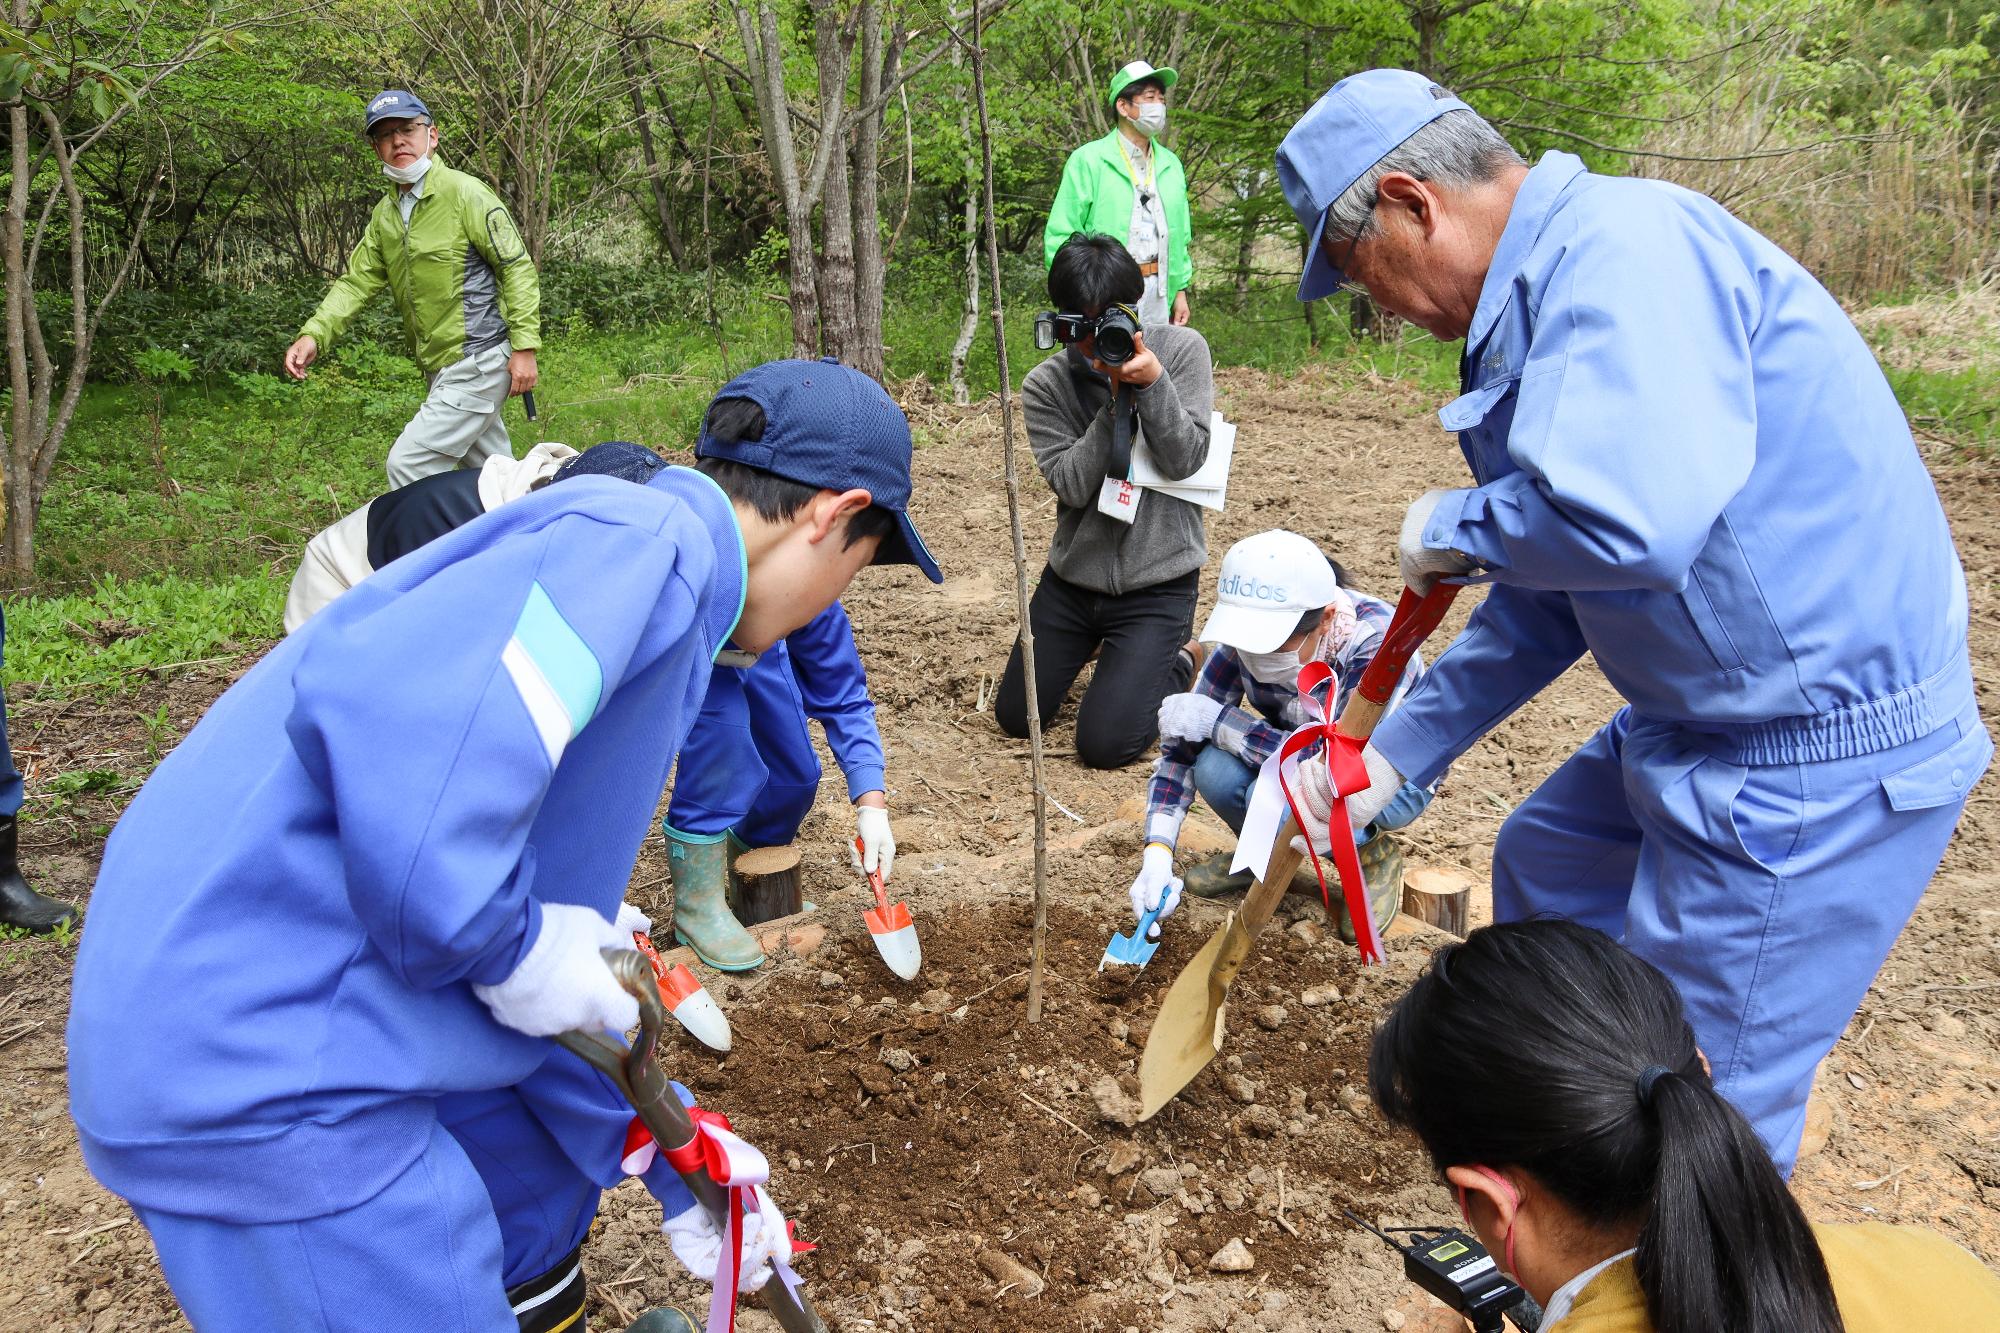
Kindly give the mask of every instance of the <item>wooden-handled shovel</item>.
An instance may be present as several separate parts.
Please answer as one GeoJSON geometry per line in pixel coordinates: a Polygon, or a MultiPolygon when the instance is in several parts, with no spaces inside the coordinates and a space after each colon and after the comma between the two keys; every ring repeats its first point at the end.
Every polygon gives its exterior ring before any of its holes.
{"type": "MultiPolygon", "coordinates": [[[[1249,955],[1254,941],[1274,913],[1303,857],[1291,844],[1300,829],[1288,813],[1277,835],[1266,870],[1223,927],[1184,968],[1167,992],[1141,1055],[1140,1072],[1141,1121],[1151,1117],[1182,1090],[1221,1050],[1225,1037],[1227,992],[1249,955]]],[[[1337,730],[1358,742],[1370,735],[1384,712],[1416,647],[1437,627],[1459,586],[1438,581],[1426,595],[1406,588],[1383,642],[1337,721],[1337,730]]]]}
{"type": "MultiPolygon", "coordinates": [[[[692,1143],[696,1136],[695,1126],[653,1055],[667,1014],[651,966],[639,953],[629,950],[604,950],[605,961],[620,984],[640,1002],[640,1038],[630,1047],[608,1035],[575,1030],[555,1039],[604,1074],[630,1101],[638,1116],[661,1148],[692,1143]]],[[[827,1333],[825,1323],[802,1293],[796,1293],[774,1278],[763,1291],[766,1306],[786,1333],[827,1333]]],[[[716,1219],[718,1227],[727,1233],[728,1192],[709,1175],[705,1165],[677,1171],[698,1202],[716,1219]]]]}

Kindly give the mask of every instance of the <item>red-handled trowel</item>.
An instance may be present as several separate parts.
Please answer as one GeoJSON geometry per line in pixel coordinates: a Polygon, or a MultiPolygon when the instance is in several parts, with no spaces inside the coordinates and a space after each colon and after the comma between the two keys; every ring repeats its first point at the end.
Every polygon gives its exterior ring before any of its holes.
{"type": "Polygon", "coordinates": [[[645,932],[633,931],[634,947],[649,962],[663,1004],[673,1018],[698,1040],[713,1049],[726,1052],[732,1048],[732,1034],[726,1017],[692,971],[683,964],[667,965],[645,932]]]}
{"type": "MultiPolygon", "coordinates": [[[[864,919],[876,947],[885,962],[896,975],[906,981],[915,978],[922,965],[921,948],[907,904],[899,902],[890,903],[879,869],[866,873],[877,906],[864,912],[864,919]]],[[[862,842],[858,837],[854,844],[858,854],[863,850],[862,842]]]]}

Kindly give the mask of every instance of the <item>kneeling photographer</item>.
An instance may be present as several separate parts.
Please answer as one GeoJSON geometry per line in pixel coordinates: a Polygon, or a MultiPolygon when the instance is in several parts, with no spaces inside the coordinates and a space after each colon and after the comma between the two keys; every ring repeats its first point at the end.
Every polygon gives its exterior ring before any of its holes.
{"type": "MultiPolygon", "coordinates": [[[[1190,501],[1129,485],[1132,452],[1142,447],[1162,476],[1175,480],[1195,473],[1207,459],[1213,390],[1210,354],[1204,338],[1189,327],[1139,324],[1133,307],[1145,291],[1140,268],[1118,240],[1098,233],[1078,233],[1059,247],[1049,271],[1048,292],[1056,310],[1037,322],[1037,345],[1064,348],[1030,371],[1022,387],[1024,420],[1036,463],[1059,501],[1056,532],[1030,608],[1040,720],[1047,727],[1085,664],[1097,655],[1097,670],[1079,705],[1075,751],[1088,768],[1115,768],[1134,761],[1152,748],[1161,698],[1187,689],[1196,665],[1190,635],[1206,547],[1202,510],[1190,501]]],[[[1024,673],[1017,643],[999,685],[994,714],[1003,732],[1027,735],[1024,673]]]]}
{"type": "Polygon", "coordinates": [[[2000,1328],[2000,1279],[1943,1235],[1879,1222],[1810,1225],[1745,1116],[1716,1091],[1674,985],[1659,970],[1596,929],[1548,918],[1490,926],[1442,948],[1375,1034],[1368,1073],[1373,1100],[1388,1121],[1416,1132],[1492,1259],[1544,1308],[1540,1333],[1847,1333],[2000,1328]]]}

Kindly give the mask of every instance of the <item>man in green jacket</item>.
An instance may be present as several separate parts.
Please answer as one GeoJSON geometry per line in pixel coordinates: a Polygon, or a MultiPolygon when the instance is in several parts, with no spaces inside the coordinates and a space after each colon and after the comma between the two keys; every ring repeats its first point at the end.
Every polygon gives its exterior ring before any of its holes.
{"type": "Polygon", "coordinates": [[[1131,252],[1146,280],[1146,293],[1137,308],[1143,324],[1189,323],[1188,287],[1192,279],[1191,226],[1185,173],[1180,159],[1156,138],[1166,126],[1166,91],[1177,83],[1177,72],[1135,59],[1112,77],[1108,95],[1118,123],[1107,136],[1079,147],[1069,156],[1045,229],[1045,266],[1052,264],[1057,251],[1074,233],[1091,232],[1115,236],[1131,252]]]}
{"type": "Polygon", "coordinates": [[[540,325],[538,277],[513,220],[493,190],[481,180],[434,162],[438,135],[428,107],[408,91],[388,90],[370,100],[363,127],[396,190],[379,202],[345,269],[284,356],[285,369],[302,381],[312,363],[371,298],[387,286],[401,315],[412,354],[429,381],[429,394],[390,450],[386,468],[391,488],[459,466],[477,468],[490,456],[513,454],[500,409],[506,398],[535,388],[540,325]]]}

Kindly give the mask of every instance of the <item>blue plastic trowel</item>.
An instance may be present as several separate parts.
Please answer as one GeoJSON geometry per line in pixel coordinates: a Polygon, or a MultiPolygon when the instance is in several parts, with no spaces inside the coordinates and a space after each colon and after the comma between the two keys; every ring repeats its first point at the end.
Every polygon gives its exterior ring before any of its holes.
{"type": "Polygon", "coordinates": [[[1101,973],[1112,964],[1132,966],[1143,969],[1157,951],[1159,940],[1148,938],[1159,916],[1158,908],[1142,914],[1131,936],[1113,933],[1097,969],[1101,973]]]}

